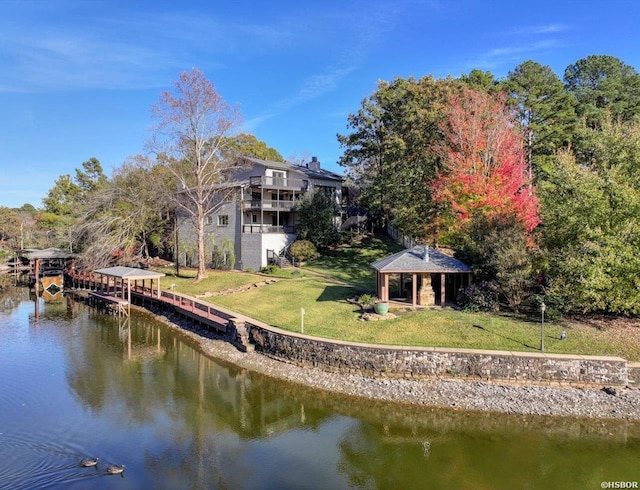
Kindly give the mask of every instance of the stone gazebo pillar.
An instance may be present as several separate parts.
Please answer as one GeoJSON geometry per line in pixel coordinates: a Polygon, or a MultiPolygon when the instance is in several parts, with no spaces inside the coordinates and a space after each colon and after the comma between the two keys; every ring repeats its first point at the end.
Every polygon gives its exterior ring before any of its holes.
{"type": "Polygon", "coordinates": [[[430,273],[423,273],[421,276],[421,286],[419,292],[418,304],[422,306],[431,306],[435,305],[435,293],[432,286],[430,273]]]}

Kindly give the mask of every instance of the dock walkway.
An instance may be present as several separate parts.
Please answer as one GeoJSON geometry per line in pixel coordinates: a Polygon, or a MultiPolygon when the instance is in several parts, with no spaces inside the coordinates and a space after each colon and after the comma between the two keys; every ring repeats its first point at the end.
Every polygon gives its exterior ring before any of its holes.
{"type": "Polygon", "coordinates": [[[151,292],[147,290],[136,289],[132,291],[132,295],[144,301],[152,300],[161,302],[166,306],[172,307],[176,313],[195,320],[208,327],[212,328],[221,333],[226,333],[229,321],[235,319],[236,315],[223,311],[213,305],[188,296],[166,291],[161,291],[160,297],[151,296],[151,292]]]}

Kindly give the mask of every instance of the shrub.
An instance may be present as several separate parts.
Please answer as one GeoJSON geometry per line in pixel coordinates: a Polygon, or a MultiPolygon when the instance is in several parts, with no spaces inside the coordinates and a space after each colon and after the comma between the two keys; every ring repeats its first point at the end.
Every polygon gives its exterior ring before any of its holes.
{"type": "Polygon", "coordinates": [[[307,240],[298,240],[291,245],[290,249],[290,253],[293,258],[297,261],[304,261],[313,259],[318,256],[318,252],[315,245],[311,242],[307,240]]]}
{"type": "Polygon", "coordinates": [[[274,264],[271,264],[266,266],[261,269],[261,272],[265,274],[277,274],[281,269],[280,267],[274,264]]]}
{"type": "Polygon", "coordinates": [[[494,283],[487,280],[477,284],[475,283],[471,284],[465,288],[461,288],[457,296],[457,303],[468,311],[496,311],[499,309],[498,292],[498,286],[494,283]]]}
{"type": "Polygon", "coordinates": [[[563,319],[562,308],[562,304],[561,299],[551,293],[547,293],[540,295],[533,295],[527,300],[526,305],[529,314],[535,317],[539,317],[541,313],[541,305],[544,301],[545,307],[545,319],[552,321],[557,321],[563,319]]]}
{"type": "Polygon", "coordinates": [[[377,296],[370,294],[365,293],[358,297],[357,302],[362,308],[366,308],[371,306],[376,300],[377,302],[377,296]]]}
{"type": "Polygon", "coordinates": [[[226,238],[221,245],[213,244],[211,255],[212,257],[211,264],[211,268],[216,269],[231,269],[235,263],[235,255],[233,247],[233,243],[226,238]]]}

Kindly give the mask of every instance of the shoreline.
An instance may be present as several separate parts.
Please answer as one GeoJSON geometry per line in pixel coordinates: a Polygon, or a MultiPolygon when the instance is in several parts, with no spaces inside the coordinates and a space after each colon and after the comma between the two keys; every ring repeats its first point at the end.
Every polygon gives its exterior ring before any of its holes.
{"type": "Polygon", "coordinates": [[[640,420],[640,389],[620,388],[608,392],[604,389],[512,384],[458,379],[418,379],[370,378],[363,375],[335,373],[312,367],[303,367],[272,358],[258,352],[242,352],[229,342],[208,331],[194,328],[188,321],[183,321],[144,309],[159,321],[196,342],[202,353],[216,359],[268,376],[311,388],[365,399],[431,408],[471,411],[492,412],[524,416],[535,415],[597,419],[640,420]]]}

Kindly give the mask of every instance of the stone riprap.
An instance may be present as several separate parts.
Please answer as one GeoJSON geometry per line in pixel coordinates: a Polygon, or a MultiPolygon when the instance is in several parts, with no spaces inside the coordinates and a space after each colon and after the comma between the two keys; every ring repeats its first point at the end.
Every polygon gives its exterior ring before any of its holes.
{"type": "MultiPolygon", "coordinates": [[[[640,431],[640,389],[628,387],[601,387],[547,386],[480,381],[474,381],[467,378],[427,379],[407,379],[386,377],[376,378],[359,373],[332,372],[308,365],[293,364],[250,350],[243,352],[214,332],[198,328],[193,322],[185,318],[164,313],[156,318],[173,328],[177,328],[196,342],[203,353],[217,359],[232,363],[236,366],[317,390],[374,400],[423,406],[524,415],[576,417],[623,420],[625,432],[632,426],[634,434],[640,431]]],[[[635,367],[640,374],[640,363],[635,367]]]]}

